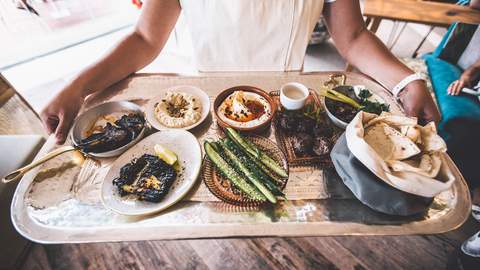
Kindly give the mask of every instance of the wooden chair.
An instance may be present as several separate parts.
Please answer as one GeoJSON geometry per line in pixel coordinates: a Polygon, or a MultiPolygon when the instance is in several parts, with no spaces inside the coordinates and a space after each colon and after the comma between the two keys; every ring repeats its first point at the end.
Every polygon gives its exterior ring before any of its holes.
{"type": "Polygon", "coordinates": [[[366,22],[372,32],[376,32],[380,24],[383,19],[389,19],[398,22],[412,22],[425,24],[431,26],[429,30],[413,53],[414,58],[418,51],[434,28],[438,26],[447,27],[454,22],[460,22],[474,24],[480,24],[480,11],[467,7],[468,1],[462,0],[458,1],[457,4],[445,3],[441,1],[409,0],[366,0],[364,14],[366,17],[366,22]]]}
{"type": "Polygon", "coordinates": [[[469,7],[446,3],[442,3],[430,1],[404,0],[365,0],[364,11],[364,16],[366,16],[369,27],[372,32],[376,32],[382,20],[386,19],[407,22],[411,22],[435,26],[441,26],[446,27],[455,22],[459,22],[473,24],[480,24],[480,11],[469,7]]]}
{"type": "MultiPolygon", "coordinates": [[[[451,24],[457,22],[472,24],[480,24],[480,10],[476,10],[467,6],[463,6],[454,4],[434,1],[418,0],[365,0],[363,14],[366,18],[366,26],[374,33],[377,31],[382,20],[393,20],[393,21],[409,23],[409,22],[423,24],[431,26],[430,30],[417,47],[414,53],[415,54],[424,42],[433,29],[433,27],[447,27],[451,24]]],[[[349,71],[353,70],[353,66],[347,64],[345,70],[349,71]]]]}

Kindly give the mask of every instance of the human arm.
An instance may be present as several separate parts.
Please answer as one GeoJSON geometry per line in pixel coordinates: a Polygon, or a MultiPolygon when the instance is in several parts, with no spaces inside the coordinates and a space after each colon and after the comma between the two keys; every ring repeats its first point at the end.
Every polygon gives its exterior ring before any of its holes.
{"type": "Polygon", "coordinates": [[[85,97],[93,93],[104,89],[151,63],[160,52],[168,39],[170,33],[174,27],[181,10],[178,0],[151,0],[145,2],[142,8],[142,12],[135,28],[133,32],[127,36],[109,52],[98,61],[84,70],[65,86],[62,90],[44,110],[41,114],[42,121],[49,133],[55,133],[58,143],[63,143],[68,133],[70,127],[80,108],[84,101],[85,97]]]}
{"type": "MultiPolygon", "coordinates": [[[[450,84],[447,90],[448,94],[453,95],[458,95],[460,92],[465,86],[470,87],[473,82],[480,74],[480,60],[479,60],[471,66],[462,73],[461,77],[450,84]]],[[[470,7],[476,9],[480,9],[480,0],[471,0],[470,3],[470,7]]]]}
{"type": "MultiPolygon", "coordinates": [[[[358,68],[362,72],[378,81],[389,89],[393,89],[399,82],[409,75],[413,74],[412,70],[398,60],[375,35],[366,29],[361,12],[358,0],[346,1],[338,0],[335,2],[325,5],[324,12],[324,16],[330,33],[340,54],[350,63],[358,68]]],[[[418,117],[421,122],[440,121],[440,115],[436,106],[423,81],[413,81],[406,86],[399,96],[401,102],[407,115],[418,117]]]]}
{"type": "Polygon", "coordinates": [[[472,87],[473,82],[480,76],[480,60],[479,60],[473,64],[463,72],[460,78],[451,83],[447,90],[449,95],[458,95],[464,87],[472,87]]]}
{"type": "Polygon", "coordinates": [[[471,0],[470,3],[470,7],[474,8],[475,9],[480,9],[480,0],[471,0]]]}

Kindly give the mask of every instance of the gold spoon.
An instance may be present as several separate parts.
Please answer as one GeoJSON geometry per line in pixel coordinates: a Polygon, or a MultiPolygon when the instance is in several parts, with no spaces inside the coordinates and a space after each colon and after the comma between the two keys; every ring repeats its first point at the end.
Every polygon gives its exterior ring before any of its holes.
{"type": "Polygon", "coordinates": [[[12,172],[4,177],[2,180],[3,183],[7,183],[21,179],[26,173],[36,167],[57,156],[64,153],[77,150],[79,149],[73,146],[63,146],[50,152],[44,156],[25,166],[12,172]]]}

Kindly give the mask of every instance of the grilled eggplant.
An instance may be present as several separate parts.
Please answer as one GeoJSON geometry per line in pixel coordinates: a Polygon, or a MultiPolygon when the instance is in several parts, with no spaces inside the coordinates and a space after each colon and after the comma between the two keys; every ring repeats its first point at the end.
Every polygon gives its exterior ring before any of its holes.
{"type": "Polygon", "coordinates": [[[123,115],[120,119],[116,121],[116,125],[123,129],[129,131],[132,140],[137,137],[143,128],[145,123],[145,120],[143,116],[139,114],[130,114],[126,115],[123,115]]]}
{"type": "Polygon", "coordinates": [[[102,128],[100,132],[94,133],[82,140],[78,145],[79,148],[86,152],[99,153],[110,151],[126,145],[137,137],[138,137],[145,124],[144,118],[139,114],[132,114],[124,115],[119,119],[114,122],[114,124],[108,123],[102,128]]]}
{"type": "Polygon", "coordinates": [[[153,155],[145,154],[137,159],[135,159],[121,168],[119,177],[113,180],[113,185],[117,187],[118,191],[121,196],[132,195],[136,195],[138,199],[151,202],[159,202],[165,197],[176,178],[177,174],[173,166],[167,164],[161,159],[153,155]]]}

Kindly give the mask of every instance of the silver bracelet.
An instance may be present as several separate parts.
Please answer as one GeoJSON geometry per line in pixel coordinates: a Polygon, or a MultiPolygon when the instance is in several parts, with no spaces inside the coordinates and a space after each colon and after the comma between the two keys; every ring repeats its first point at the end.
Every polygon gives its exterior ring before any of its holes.
{"type": "Polygon", "coordinates": [[[398,94],[410,83],[417,80],[421,80],[425,81],[423,77],[419,74],[417,72],[406,77],[395,86],[392,90],[394,97],[398,98],[398,94]]]}

